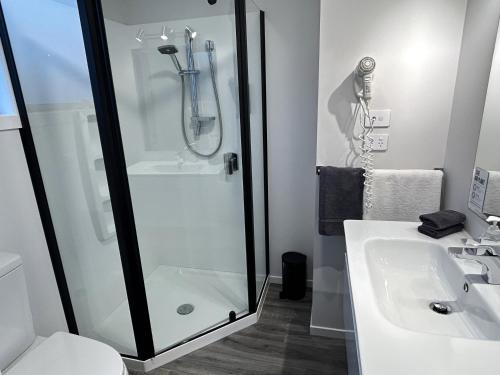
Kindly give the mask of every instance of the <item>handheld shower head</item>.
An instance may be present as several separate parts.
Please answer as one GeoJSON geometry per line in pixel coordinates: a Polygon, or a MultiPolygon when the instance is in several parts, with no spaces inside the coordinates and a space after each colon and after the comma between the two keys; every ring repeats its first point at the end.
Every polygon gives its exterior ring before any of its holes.
{"type": "Polygon", "coordinates": [[[191,41],[195,39],[197,35],[197,33],[196,31],[192,29],[193,28],[187,25],[185,28],[185,33],[189,40],[191,41]]]}
{"type": "Polygon", "coordinates": [[[178,59],[176,55],[178,52],[177,46],[173,45],[166,45],[158,47],[158,51],[162,54],[170,56],[174,65],[176,69],[180,72],[182,71],[182,68],[178,59]]]}

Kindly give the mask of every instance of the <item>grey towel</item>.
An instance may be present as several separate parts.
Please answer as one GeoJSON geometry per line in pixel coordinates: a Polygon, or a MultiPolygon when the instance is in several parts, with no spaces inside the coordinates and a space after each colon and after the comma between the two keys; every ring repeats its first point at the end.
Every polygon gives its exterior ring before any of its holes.
{"type": "Polygon", "coordinates": [[[444,210],[436,212],[430,214],[426,214],[420,215],[420,219],[424,225],[436,231],[445,230],[452,227],[462,224],[466,221],[466,217],[463,213],[452,210],[444,210]]]}
{"type": "Polygon", "coordinates": [[[438,239],[442,238],[449,235],[462,231],[464,228],[464,224],[460,223],[446,228],[441,230],[438,230],[433,227],[429,225],[423,224],[422,225],[418,227],[418,231],[421,233],[433,238],[438,239]]]}
{"type": "Polygon", "coordinates": [[[320,172],[319,203],[319,233],[322,235],[344,235],[343,221],[351,219],[356,220],[361,220],[363,216],[363,208],[364,170],[359,168],[349,168],[321,167],[320,172]]]}

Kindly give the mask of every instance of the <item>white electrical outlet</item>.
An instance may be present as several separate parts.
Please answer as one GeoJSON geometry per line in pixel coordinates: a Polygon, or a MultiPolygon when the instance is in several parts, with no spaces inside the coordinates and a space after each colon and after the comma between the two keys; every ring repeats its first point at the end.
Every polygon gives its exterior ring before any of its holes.
{"type": "Polygon", "coordinates": [[[375,151],[387,151],[388,149],[388,143],[389,135],[387,134],[370,134],[373,139],[372,150],[375,151]]]}
{"type": "Polygon", "coordinates": [[[385,110],[370,110],[370,115],[373,120],[374,120],[373,127],[376,128],[386,128],[390,127],[391,123],[391,116],[392,112],[389,108],[385,110]]]}

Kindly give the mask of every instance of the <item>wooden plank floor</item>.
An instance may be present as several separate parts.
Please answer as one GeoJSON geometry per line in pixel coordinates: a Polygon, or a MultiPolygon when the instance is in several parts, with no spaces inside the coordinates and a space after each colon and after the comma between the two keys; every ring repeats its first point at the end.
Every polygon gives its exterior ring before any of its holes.
{"type": "Polygon", "coordinates": [[[151,372],[152,375],[233,375],[237,374],[248,375],[272,375],[276,374],[285,375],[327,375],[347,374],[346,354],[344,340],[331,339],[309,335],[309,328],[311,304],[311,292],[309,291],[305,299],[301,301],[285,301],[279,299],[280,287],[271,284],[261,318],[257,324],[245,329],[151,372]]]}

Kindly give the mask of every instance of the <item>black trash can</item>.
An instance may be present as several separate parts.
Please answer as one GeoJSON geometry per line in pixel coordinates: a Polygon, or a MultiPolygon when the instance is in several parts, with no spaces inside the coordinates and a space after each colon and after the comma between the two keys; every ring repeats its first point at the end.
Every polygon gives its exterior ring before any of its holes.
{"type": "Polygon", "coordinates": [[[299,300],[305,297],[306,289],[307,267],[307,257],[301,253],[293,252],[288,252],[282,255],[282,282],[283,280],[282,291],[280,294],[281,299],[299,300]]]}

